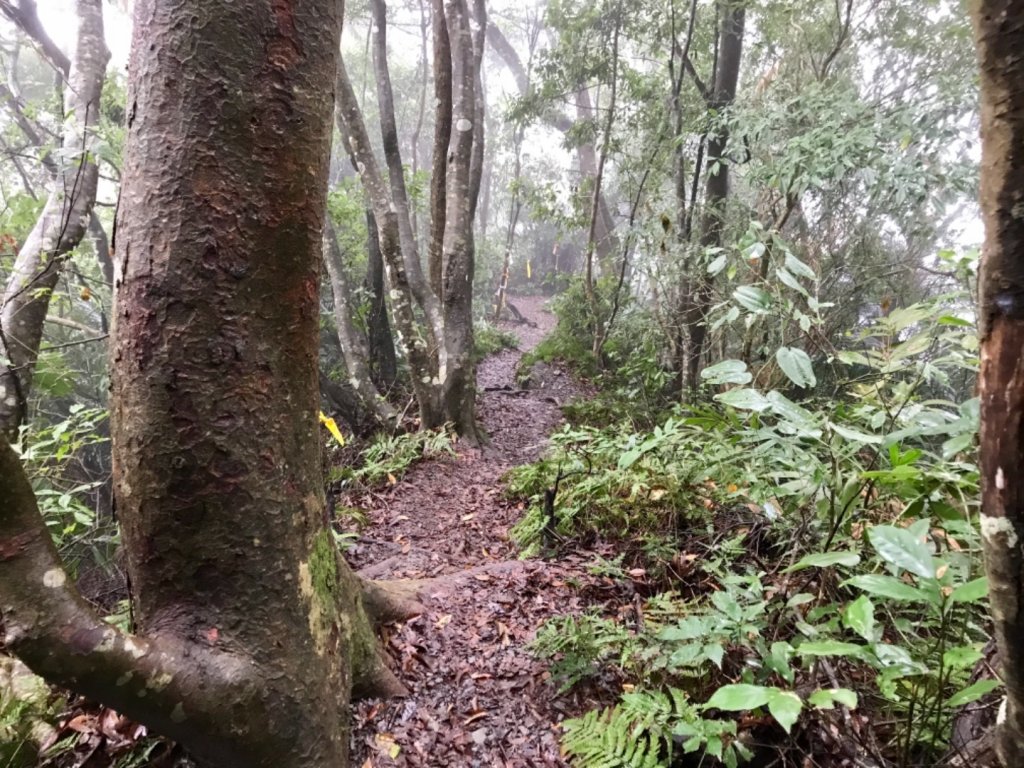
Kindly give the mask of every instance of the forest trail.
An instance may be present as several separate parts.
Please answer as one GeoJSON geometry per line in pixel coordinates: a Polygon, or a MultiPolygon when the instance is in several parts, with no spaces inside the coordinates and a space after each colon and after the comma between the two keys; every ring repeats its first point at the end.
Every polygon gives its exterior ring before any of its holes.
{"type": "Polygon", "coordinates": [[[567,373],[554,370],[543,388],[519,389],[514,379],[521,354],[535,346],[555,323],[542,298],[518,297],[514,303],[536,326],[501,324],[520,338],[519,350],[505,350],[482,361],[478,371],[478,412],[492,443],[484,450],[456,446],[456,455],[419,463],[389,490],[364,500],[370,520],[348,558],[363,575],[378,579],[425,579],[451,574],[422,595],[425,613],[397,627],[386,639],[399,676],[412,693],[404,700],[360,702],[353,712],[353,766],[560,766],[557,721],[580,711],[566,698],[559,699],[543,662],[534,658],[527,647],[542,623],[552,617],[582,610],[579,585],[593,580],[578,555],[542,561],[519,561],[507,533],[522,515],[521,506],[503,499],[501,478],[510,468],[537,460],[562,419],[560,406],[583,391],[567,373]]]}

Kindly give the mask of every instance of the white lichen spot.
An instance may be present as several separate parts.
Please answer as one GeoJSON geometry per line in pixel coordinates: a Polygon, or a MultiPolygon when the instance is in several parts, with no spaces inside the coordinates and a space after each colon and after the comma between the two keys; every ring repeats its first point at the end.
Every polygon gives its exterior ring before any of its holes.
{"type": "Polygon", "coordinates": [[[998,467],[996,472],[995,481],[996,488],[1000,490],[1004,490],[1006,486],[1005,480],[1005,476],[1002,468],[998,467]]]}
{"type": "Polygon", "coordinates": [[[102,638],[95,648],[96,651],[103,652],[108,652],[114,648],[117,635],[117,633],[112,627],[103,632],[102,638]]]}
{"type": "Polygon", "coordinates": [[[253,541],[253,547],[257,547],[261,545],[261,540],[258,538],[254,538],[253,541]]]}
{"type": "Polygon", "coordinates": [[[360,175],[366,172],[366,166],[364,162],[359,161],[358,163],[357,161],[357,169],[360,175]]]}
{"type": "Polygon", "coordinates": [[[164,672],[153,676],[146,682],[146,687],[157,692],[161,691],[171,683],[174,675],[164,672]]]}
{"type": "Polygon", "coordinates": [[[60,568],[55,568],[46,571],[43,575],[42,580],[45,587],[53,589],[61,588],[65,585],[67,578],[65,572],[60,568]]]}
{"type": "Polygon", "coordinates": [[[456,129],[461,132],[466,132],[472,130],[473,126],[472,121],[466,118],[460,118],[456,123],[456,129]]]}
{"type": "Polygon", "coordinates": [[[980,517],[980,525],[982,536],[992,545],[1004,544],[1008,549],[1017,546],[1019,539],[1015,528],[1011,520],[1002,516],[993,517],[983,514],[980,517]],[[998,540],[1001,534],[1005,537],[1002,541],[998,540]]]}
{"type": "Polygon", "coordinates": [[[396,301],[401,298],[400,292],[396,289],[390,289],[389,294],[391,299],[396,301]]]}
{"type": "Polygon", "coordinates": [[[119,687],[122,687],[130,682],[134,676],[134,674],[131,670],[118,677],[115,684],[119,687]]]}
{"type": "Polygon", "coordinates": [[[312,597],[313,593],[313,585],[309,566],[307,562],[300,562],[299,567],[299,576],[300,590],[303,597],[308,598],[312,597]]]}
{"type": "Polygon", "coordinates": [[[138,698],[144,698],[147,694],[147,689],[143,688],[142,688],[136,694],[138,698]]]}
{"type": "Polygon", "coordinates": [[[431,384],[431,380],[429,376],[425,376],[421,378],[421,382],[424,384],[431,384]]]}
{"type": "Polygon", "coordinates": [[[171,722],[180,723],[186,721],[186,715],[181,702],[178,702],[170,714],[171,722]]]}
{"type": "Polygon", "coordinates": [[[142,643],[138,642],[130,637],[124,639],[124,650],[137,659],[141,658],[146,655],[147,649],[142,643]]]}
{"type": "Polygon", "coordinates": [[[356,377],[352,376],[349,380],[349,385],[355,390],[359,390],[360,386],[360,381],[356,377]]]}

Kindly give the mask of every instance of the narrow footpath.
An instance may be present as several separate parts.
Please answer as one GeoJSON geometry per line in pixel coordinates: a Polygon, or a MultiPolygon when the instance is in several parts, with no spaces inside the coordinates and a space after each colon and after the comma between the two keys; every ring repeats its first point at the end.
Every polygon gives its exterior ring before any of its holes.
{"type": "Polygon", "coordinates": [[[544,664],[533,657],[528,648],[541,624],[550,617],[583,610],[579,586],[592,580],[581,557],[573,555],[558,559],[519,561],[507,532],[524,514],[520,506],[503,498],[501,478],[509,468],[537,460],[562,420],[560,406],[582,392],[569,375],[554,370],[543,387],[520,390],[514,374],[522,353],[534,347],[555,323],[541,298],[519,298],[515,306],[537,326],[503,324],[520,339],[519,350],[505,350],[481,362],[478,373],[478,414],[492,442],[482,450],[456,445],[456,456],[421,462],[385,493],[374,494],[364,502],[370,520],[349,558],[362,575],[377,579],[426,579],[448,575],[422,596],[425,613],[395,628],[386,641],[398,674],[411,693],[406,699],[358,703],[353,712],[353,766],[378,766],[563,766],[558,744],[558,721],[579,713],[579,703],[558,695],[544,664]]]}

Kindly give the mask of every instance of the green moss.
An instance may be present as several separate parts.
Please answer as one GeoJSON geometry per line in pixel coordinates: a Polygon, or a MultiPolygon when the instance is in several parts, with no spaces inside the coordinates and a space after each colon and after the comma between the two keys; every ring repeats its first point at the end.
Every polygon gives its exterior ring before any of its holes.
{"type": "Polygon", "coordinates": [[[309,571],[315,597],[320,603],[321,615],[325,618],[329,617],[333,618],[336,613],[336,609],[339,587],[336,549],[331,532],[326,529],[318,533],[314,541],[309,560],[309,571]]]}

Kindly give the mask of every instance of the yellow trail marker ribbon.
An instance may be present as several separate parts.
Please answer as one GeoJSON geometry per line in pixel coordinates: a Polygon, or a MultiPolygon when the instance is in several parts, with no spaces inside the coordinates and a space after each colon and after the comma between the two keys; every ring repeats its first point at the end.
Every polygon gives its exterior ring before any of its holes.
{"type": "Polygon", "coordinates": [[[321,410],[319,413],[319,420],[322,425],[324,425],[338,443],[339,445],[344,446],[345,444],[345,440],[334,419],[325,415],[321,410]]]}

